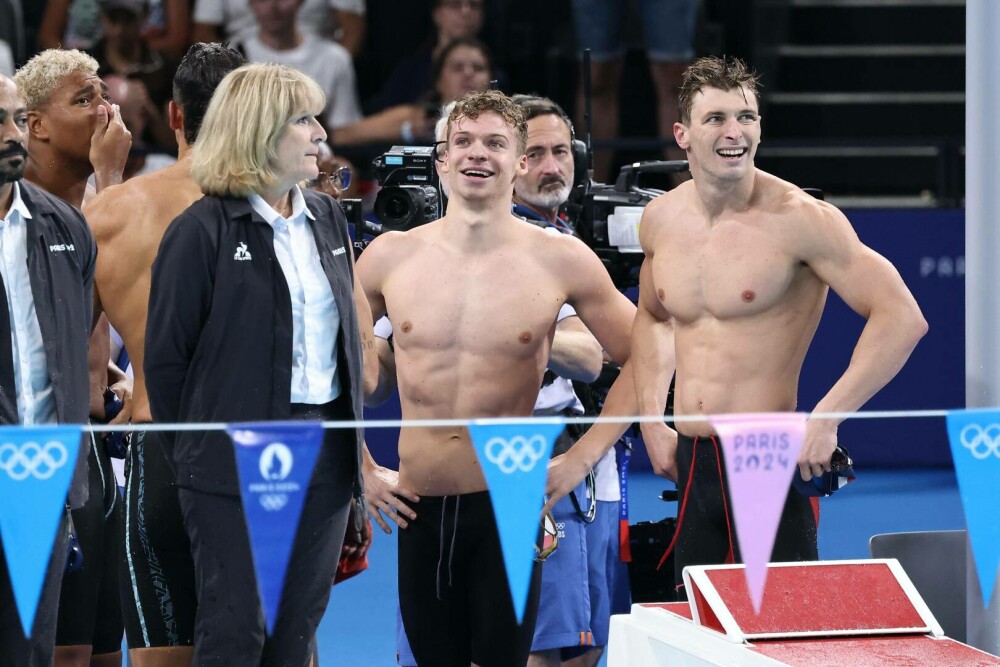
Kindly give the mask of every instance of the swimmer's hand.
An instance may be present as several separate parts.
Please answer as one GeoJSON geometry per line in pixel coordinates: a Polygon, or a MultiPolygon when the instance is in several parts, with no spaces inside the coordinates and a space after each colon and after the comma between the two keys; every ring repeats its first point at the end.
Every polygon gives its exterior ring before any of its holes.
{"type": "Polygon", "coordinates": [[[408,526],[407,519],[412,520],[416,519],[416,514],[402,499],[408,500],[413,503],[418,503],[420,499],[416,493],[399,485],[399,475],[397,471],[379,466],[372,461],[363,469],[363,474],[368,511],[371,516],[386,534],[391,534],[392,530],[387,519],[393,522],[402,529],[408,526]]]}
{"type": "Polygon", "coordinates": [[[124,168],[132,143],[131,132],[126,128],[117,104],[109,109],[102,105],[97,109],[97,121],[91,140],[89,159],[94,169],[96,190],[100,193],[105,187],[122,183],[124,168]]]}
{"type": "Polygon", "coordinates": [[[641,430],[646,449],[655,474],[677,482],[677,469],[676,456],[678,443],[676,431],[667,427],[665,423],[659,422],[646,422],[641,424],[641,430]]]}
{"type": "Polygon", "coordinates": [[[552,458],[549,463],[547,484],[545,493],[548,499],[543,508],[542,514],[553,511],[555,504],[578,486],[589,473],[591,466],[577,456],[572,456],[575,447],[564,454],[552,458]]]}
{"type": "Polygon", "coordinates": [[[837,445],[837,424],[831,419],[808,419],[806,426],[805,440],[798,461],[800,476],[807,481],[814,477],[818,477],[831,470],[831,460],[837,445]]]}

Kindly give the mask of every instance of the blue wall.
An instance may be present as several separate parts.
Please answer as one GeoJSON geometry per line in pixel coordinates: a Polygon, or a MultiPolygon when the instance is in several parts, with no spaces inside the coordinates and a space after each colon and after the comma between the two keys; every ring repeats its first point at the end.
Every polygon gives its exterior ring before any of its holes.
{"type": "MultiPolygon", "coordinates": [[[[931,328],[899,375],[862,409],[867,410],[909,410],[965,407],[964,379],[964,210],[901,210],[850,210],[846,212],[862,241],[886,257],[896,267],[915,296],[931,328]]],[[[848,420],[840,427],[840,440],[850,451],[859,467],[902,467],[951,466],[951,461],[943,419],[848,420]]],[[[800,386],[800,408],[810,411],[847,366],[864,321],[832,293],[804,366],[800,386]]],[[[369,429],[366,437],[376,459],[394,468],[398,462],[395,446],[399,431],[395,429],[369,429]]],[[[365,412],[368,418],[399,418],[399,404],[395,397],[383,406],[365,412]]],[[[642,451],[633,460],[636,467],[650,467],[642,451]]]]}

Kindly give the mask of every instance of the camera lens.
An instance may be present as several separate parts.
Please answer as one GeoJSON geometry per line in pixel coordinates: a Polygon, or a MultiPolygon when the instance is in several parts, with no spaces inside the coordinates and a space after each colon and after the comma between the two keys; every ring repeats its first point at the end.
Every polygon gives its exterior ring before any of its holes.
{"type": "Polygon", "coordinates": [[[433,187],[427,186],[389,186],[381,189],[378,194],[374,206],[375,215],[386,229],[404,231],[425,223],[437,218],[437,194],[433,187]]]}

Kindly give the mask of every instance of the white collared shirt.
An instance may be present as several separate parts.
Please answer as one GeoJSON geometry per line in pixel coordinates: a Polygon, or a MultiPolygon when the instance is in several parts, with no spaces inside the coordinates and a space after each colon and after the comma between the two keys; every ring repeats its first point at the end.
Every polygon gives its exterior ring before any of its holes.
{"type": "Polygon", "coordinates": [[[57,417],[53,389],[48,373],[43,340],[36,312],[27,264],[27,228],[31,215],[20,195],[19,183],[14,182],[12,202],[6,216],[0,222],[0,270],[6,295],[10,328],[12,357],[19,422],[24,425],[54,423],[57,417]]]}
{"type": "Polygon", "coordinates": [[[321,265],[315,238],[307,218],[315,220],[313,213],[307,208],[302,193],[296,185],[291,192],[292,212],[287,221],[258,195],[250,195],[249,202],[254,209],[274,230],[274,251],[287,283],[291,299],[293,320],[292,349],[291,403],[324,404],[338,398],[341,388],[337,368],[337,342],[340,329],[340,314],[330,285],[321,265]]]}

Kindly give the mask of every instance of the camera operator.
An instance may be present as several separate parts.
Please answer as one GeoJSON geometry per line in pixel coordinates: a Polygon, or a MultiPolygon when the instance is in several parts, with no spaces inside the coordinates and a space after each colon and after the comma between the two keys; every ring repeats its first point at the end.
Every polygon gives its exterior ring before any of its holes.
{"type": "MultiPolygon", "coordinates": [[[[556,504],[552,512],[559,530],[559,549],[547,559],[542,576],[542,592],[529,666],[536,667],[554,665],[579,656],[578,665],[595,665],[607,643],[611,608],[616,586],[627,586],[627,574],[619,558],[617,533],[618,505],[621,497],[615,451],[612,447],[594,468],[595,482],[592,489],[583,484],[556,504]]],[[[528,221],[551,230],[573,234],[573,230],[560,210],[574,185],[573,131],[571,121],[559,105],[547,98],[521,95],[513,97],[528,121],[527,170],[515,180],[513,212],[528,221]]],[[[584,407],[573,388],[572,380],[592,382],[597,376],[583,377],[561,362],[571,351],[600,346],[570,307],[564,306],[553,343],[547,372],[535,406],[535,414],[583,415],[584,407]]],[[[598,351],[598,370],[602,358],[598,351]]]]}

